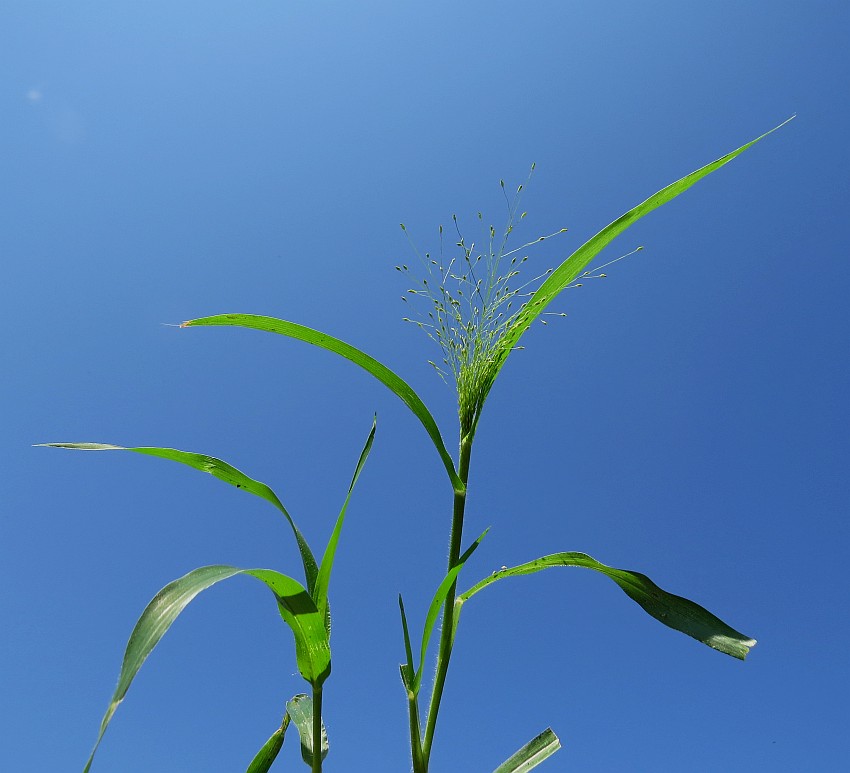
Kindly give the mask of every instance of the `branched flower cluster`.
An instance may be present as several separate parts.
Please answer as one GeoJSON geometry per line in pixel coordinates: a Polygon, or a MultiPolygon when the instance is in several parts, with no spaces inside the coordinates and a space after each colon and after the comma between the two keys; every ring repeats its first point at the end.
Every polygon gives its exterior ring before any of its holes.
{"type": "MultiPolygon", "coordinates": [[[[508,250],[508,242],[515,223],[526,216],[525,212],[518,214],[520,199],[524,186],[520,184],[511,202],[505,192],[505,183],[500,181],[507,208],[507,223],[500,237],[492,225],[485,227],[482,214],[478,212],[478,219],[485,233],[486,249],[476,249],[475,243],[467,244],[455,215],[451,219],[458,239],[453,246],[460,250],[450,257],[444,253],[443,226],[439,228],[440,245],[438,258],[426,252],[424,257],[411,245],[422,263],[426,276],[415,283],[402,298],[408,302],[408,296],[423,296],[429,300],[427,312],[413,305],[416,318],[403,318],[424,330],[443,350],[442,364],[429,361],[444,380],[453,379],[457,388],[459,416],[462,436],[473,431],[487,396],[508,351],[502,343],[505,332],[522,323],[524,306],[539,282],[551,273],[552,268],[525,282],[518,281],[520,267],[527,261],[526,249],[547,239],[565,232],[565,228],[508,250]]],[[[410,274],[408,265],[395,266],[401,273],[410,274]]]]}

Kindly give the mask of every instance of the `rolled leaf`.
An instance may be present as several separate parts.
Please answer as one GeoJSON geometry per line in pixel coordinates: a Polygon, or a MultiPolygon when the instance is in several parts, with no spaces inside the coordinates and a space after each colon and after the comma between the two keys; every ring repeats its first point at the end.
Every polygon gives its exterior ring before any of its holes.
{"type": "MultiPolygon", "coordinates": [[[[305,694],[300,694],[293,697],[287,704],[287,711],[298,730],[300,737],[302,758],[308,766],[312,766],[313,760],[313,703],[311,698],[305,694]]],[[[321,759],[325,759],[329,750],[329,745],[325,726],[322,722],[321,759]]]]}
{"type": "Polygon", "coordinates": [[[177,462],[209,474],[239,489],[255,495],[271,503],[285,516],[294,534],[301,556],[308,590],[312,593],[318,571],[317,563],[304,537],[292,518],[275,493],[269,486],[251,478],[223,460],[207,455],[167,448],[155,447],[123,447],[109,444],[91,443],[45,443],[38,446],[91,451],[122,450],[161,458],[177,462]]]}
{"type": "Polygon", "coordinates": [[[280,727],[273,733],[253,759],[247,768],[246,773],[267,773],[276,759],[283,745],[286,730],[290,722],[290,718],[288,713],[286,713],[280,727]]]}
{"type": "Polygon", "coordinates": [[[405,652],[405,663],[400,665],[400,672],[405,689],[412,693],[415,675],[413,668],[413,660],[412,649],[407,620],[403,603],[402,595],[400,593],[398,599],[399,604],[405,652]]]}
{"type": "Polygon", "coordinates": [[[557,267],[531,296],[514,324],[505,334],[500,343],[502,350],[500,368],[521,337],[531,324],[559,294],[571,284],[604,247],[642,217],[681,194],[701,179],[723,166],[764,138],[792,120],[794,115],[775,128],[662,189],[618,218],[591,238],[557,267]]]}
{"type": "Polygon", "coordinates": [[[330,651],[323,622],[305,589],[297,581],[273,571],[260,569],[244,570],[222,564],[198,568],[164,587],[147,606],[135,626],[128,641],[117,685],[101,724],[96,742],[83,771],[88,773],[102,738],[117,708],[124,698],[134,678],[147,658],[185,607],[202,591],[221,581],[239,574],[252,576],[264,582],[274,593],[282,615],[291,628],[295,637],[298,665],[304,679],[321,684],[330,672],[330,651]]]}
{"type": "Polygon", "coordinates": [[[534,768],[561,748],[560,740],[550,728],[548,728],[524,746],[496,769],[493,773],[524,773],[534,768]]]}
{"type": "Polygon", "coordinates": [[[756,642],[733,628],[699,605],[685,598],[668,593],[643,574],[609,567],[581,552],[565,552],[549,555],[515,567],[495,572],[458,597],[458,607],[485,587],[505,578],[534,573],[548,568],[576,566],[592,569],[609,577],[650,615],[665,625],[688,635],[712,648],[743,661],[756,642]]]}
{"type": "Polygon", "coordinates": [[[420,421],[435,445],[455,490],[462,491],[466,488],[458,476],[451,456],[446,448],[435,420],[415,391],[400,377],[380,362],[349,344],[331,336],[299,324],[267,316],[234,313],[217,315],[182,322],[181,327],[210,326],[237,326],[275,333],[306,342],[335,353],[360,366],[386,386],[403,401],[420,421]]]}

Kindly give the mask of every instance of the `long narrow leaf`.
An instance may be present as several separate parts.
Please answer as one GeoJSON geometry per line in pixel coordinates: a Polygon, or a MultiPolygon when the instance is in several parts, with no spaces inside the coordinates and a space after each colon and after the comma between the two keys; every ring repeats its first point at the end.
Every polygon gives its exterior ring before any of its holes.
{"type": "Polygon", "coordinates": [[[462,491],[466,488],[458,476],[451,456],[446,448],[435,420],[415,391],[400,377],[380,362],[349,344],[331,336],[299,324],[267,316],[234,313],[210,316],[183,322],[180,327],[211,326],[237,326],[271,332],[306,342],[335,353],[358,365],[380,381],[403,401],[420,421],[431,438],[442,460],[455,491],[462,491]]]}
{"type": "Polygon", "coordinates": [[[560,740],[550,728],[548,728],[524,746],[496,769],[493,773],[526,773],[534,768],[561,748],[560,740]]]}
{"type": "Polygon", "coordinates": [[[45,443],[38,446],[91,451],[124,450],[177,462],[211,475],[239,489],[255,495],[271,503],[285,516],[292,530],[298,545],[302,560],[308,590],[312,593],[318,571],[317,563],[304,537],[292,518],[273,490],[265,484],[251,478],[223,460],[207,455],[167,448],[155,447],[123,447],[109,444],[91,443],[45,443]]]}
{"type": "Polygon", "coordinates": [[[574,566],[589,568],[606,575],[619,585],[621,589],[650,615],[665,625],[688,635],[721,652],[742,660],[757,642],[734,629],[699,605],[685,598],[668,593],[643,574],[609,567],[581,552],[565,552],[550,555],[512,568],[501,570],[486,578],[458,597],[458,601],[461,605],[482,589],[501,579],[534,573],[548,568],[574,566]]]}
{"type": "Polygon", "coordinates": [[[270,737],[253,759],[247,768],[246,773],[268,773],[283,746],[286,730],[290,722],[290,715],[286,713],[280,726],[270,737]]]}
{"type": "Polygon", "coordinates": [[[239,574],[247,574],[261,580],[272,590],[282,611],[286,606],[290,625],[295,636],[299,667],[307,681],[322,679],[330,670],[330,654],[323,622],[305,589],[295,580],[270,570],[244,570],[229,566],[214,565],[197,569],[164,587],[147,606],[135,626],[128,641],[117,685],[101,724],[96,742],[84,769],[84,773],[90,770],[93,759],[109,723],[139,670],[147,658],[185,607],[202,591],[221,581],[239,574]],[[309,670],[305,675],[303,666],[309,670]]]}
{"type": "Polygon", "coordinates": [[[630,226],[647,214],[681,194],[701,179],[729,162],[761,140],[793,119],[794,115],[781,124],[746,144],[667,186],[625,213],[588,240],[553,271],[528,300],[520,317],[503,338],[504,353],[502,363],[529,326],[560,293],[570,285],[601,250],[630,226]]]}
{"type": "Polygon", "coordinates": [[[372,446],[375,434],[377,417],[374,418],[371,429],[359,458],[345,499],[321,562],[313,596],[318,610],[323,619],[328,619],[328,591],[330,577],[335,557],[336,550],[350,499],[355,485],[364,466],[372,446]]]}
{"type": "MultiPolygon", "coordinates": [[[[308,766],[312,766],[313,756],[313,706],[312,699],[305,694],[300,694],[293,697],[287,704],[287,712],[296,726],[300,735],[302,759],[308,766]]],[[[322,722],[321,759],[325,759],[329,750],[329,745],[324,722],[322,722]]]]}
{"type": "Polygon", "coordinates": [[[401,675],[404,686],[407,691],[411,691],[413,686],[414,678],[412,649],[408,625],[403,602],[402,595],[399,593],[399,604],[405,652],[405,663],[400,666],[401,675]]]}
{"type": "Polygon", "coordinates": [[[436,591],[428,611],[423,631],[420,653],[420,663],[416,672],[412,689],[414,695],[418,695],[421,688],[424,666],[428,645],[441,608],[447,597],[450,589],[466,562],[477,548],[490,529],[486,529],[459,558],[457,563],[447,574],[436,591]]]}

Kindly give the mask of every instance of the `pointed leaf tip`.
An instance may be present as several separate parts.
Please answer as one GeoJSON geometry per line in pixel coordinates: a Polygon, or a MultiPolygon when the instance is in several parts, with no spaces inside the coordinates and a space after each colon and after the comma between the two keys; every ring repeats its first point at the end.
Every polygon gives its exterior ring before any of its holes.
{"type": "Polygon", "coordinates": [[[549,555],[521,565],[500,571],[484,579],[457,598],[463,604],[476,593],[494,582],[509,577],[531,574],[548,568],[577,566],[591,569],[607,576],[613,581],[648,614],[668,627],[683,633],[722,653],[744,660],[756,641],[733,628],[701,606],[685,598],[667,592],[641,573],[609,567],[581,552],[567,552],[549,555]]]}
{"type": "Polygon", "coordinates": [[[524,773],[533,769],[561,748],[560,740],[550,727],[526,744],[495,770],[494,773],[524,773]]]}
{"type": "Polygon", "coordinates": [[[287,712],[279,728],[273,733],[253,759],[247,768],[246,773],[268,773],[282,748],[284,741],[286,730],[290,722],[290,718],[287,712]]]}

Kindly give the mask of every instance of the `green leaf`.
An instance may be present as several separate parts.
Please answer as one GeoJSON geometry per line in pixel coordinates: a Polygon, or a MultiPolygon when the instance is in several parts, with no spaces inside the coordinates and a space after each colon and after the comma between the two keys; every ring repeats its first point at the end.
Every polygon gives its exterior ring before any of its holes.
{"type": "Polygon", "coordinates": [[[555,553],[512,568],[495,572],[458,597],[461,605],[483,588],[501,579],[534,573],[552,567],[576,566],[592,569],[607,576],[619,585],[621,589],[650,615],[665,625],[688,635],[721,652],[743,660],[757,641],[742,634],[697,604],[685,598],[668,593],[659,587],[646,576],[640,573],[613,568],[602,564],[586,554],[578,552],[555,553]]]}
{"type": "Polygon", "coordinates": [[[311,596],[296,580],[272,570],[263,569],[241,570],[264,582],[272,591],[276,598],[281,616],[293,631],[295,638],[296,658],[299,671],[304,679],[315,687],[320,687],[328,677],[331,671],[329,636],[324,617],[319,613],[311,596]]]}
{"type": "Polygon", "coordinates": [[[793,116],[781,124],[739,148],[725,155],[662,189],[621,216],[592,237],[554,270],[528,300],[521,315],[502,339],[503,353],[499,369],[529,326],[560,293],[574,281],[596,255],[614,239],[639,219],[682,193],[704,177],[723,166],[764,138],[792,120],[793,116]]]}
{"type": "Polygon", "coordinates": [[[384,365],[355,347],[331,336],[298,324],[266,316],[243,314],[221,314],[183,322],[180,327],[209,326],[235,326],[271,332],[306,342],[335,353],[358,365],[380,381],[401,399],[421,422],[436,447],[455,490],[462,491],[466,489],[456,472],[452,458],[446,448],[435,420],[420,398],[406,382],[384,365]]]}
{"type": "Polygon", "coordinates": [[[273,733],[253,759],[247,769],[246,773],[267,773],[276,759],[283,745],[286,730],[290,722],[290,716],[286,712],[280,727],[273,733]]]}
{"type": "Polygon", "coordinates": [[[282,615],[294,632],[299,669],[306,680],[320,684],[330,672],[330,651],[323,622],[305,589],[297,581],[273,571],[260,569],[244,570],[222,565],[214,565],[197,569],[164,587],[146,607],[133,630],[127,644],[117,686],[101,723],[97,740],[83,771],[89,772],[96,751],[113,716],[139,670],[149,655],[185,607],[202,591],[221,581],[239,574],[252,576],[264,582],[274,593],[282,615]]]}
{"type": "Polygon", "coordinates": [[[372,446],[375,434],[377,417],[375,417],[369,434],[356,466],[347,494],[321,562],[313,596],[318,610],[323,619],[329,619],[328,598],[329,581],[335,557],[335,553],[348,506],[354,487],[365,464],[372,446]]]}
{"type": "Polygon", "coordinates": [[[412,649],[407,620],[403,603],[402,595],[400,593],[398,599],[399,604],[406,659],[405,663],[400,666],[401,677],[405,688],[408,692],[412,691],[415,675],[413,671],[413,660],[412,649]]]}
{"type": "Polygon", "coordinates": [[[560,740],[550,728],[548,728],[524,746],[496,769],[493,773],[524,773],[534,768],[561,748],[560,740]]]}
{"type": "Polygon", "coordinates": [[[422,639],[420,653],[420,663],[416,672],[412,688],[414,695],[418,695],[421,687],[424,666],[428,645],[441,608],[447,598],[449,591],[466,562],[477,548],[488,532],[489,528],[481,534],[459,558],[457,564],[448,572],[435,593],[427,614],[422,639]]]}
{"type": "Polygon", "coordinates": [[[180,463],[209,474],[239,489],[255,495],[271,503],[285,516],[292,530],[298,545],[302,560],[308,590],[312,593],[318,571],[317,563],[303,535],[288,512],[272,489],[264,483],[254,480],[223,460],[207,455],[167,448],[153,447],[123,447],[109,444],[89,443],[44,443],[37,446],[91,451],[122,450],[161,458],[180,463]]]}
{"type": "MultiPolygon", "coordinates": [[[[287,712],[296,726],[300,735],[302,759],[308,766],[312,766],[313,758],[313,706],[312,699],[305,694],[300,694],[293,697],[287,704],[287,712]]],[[[321,754],[322,761],[326,758],[329,748],[326,730],[323,721],[322,725],[321,754]]]]}

